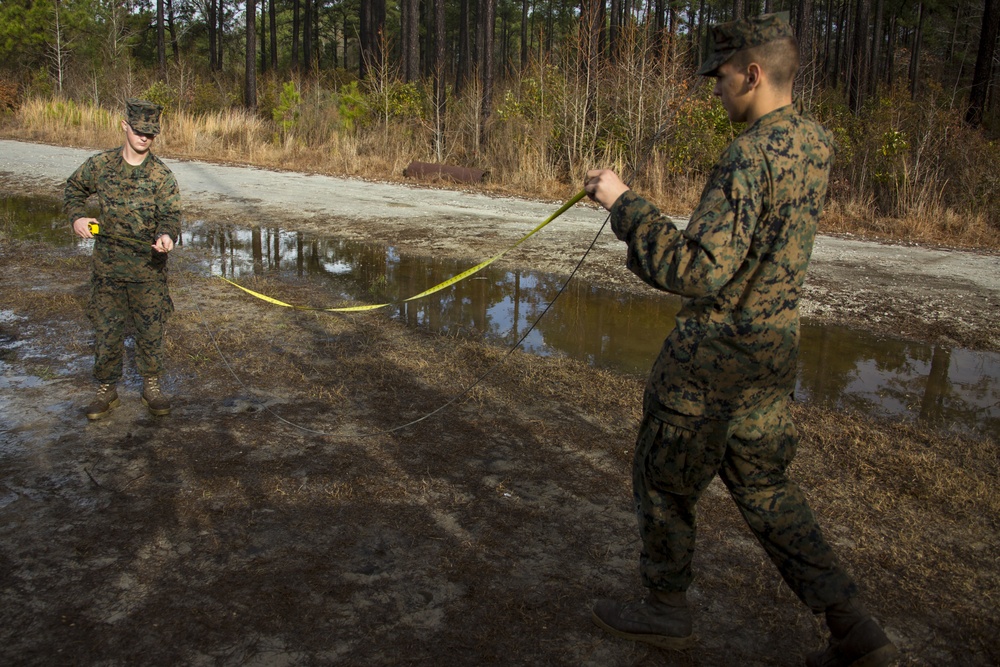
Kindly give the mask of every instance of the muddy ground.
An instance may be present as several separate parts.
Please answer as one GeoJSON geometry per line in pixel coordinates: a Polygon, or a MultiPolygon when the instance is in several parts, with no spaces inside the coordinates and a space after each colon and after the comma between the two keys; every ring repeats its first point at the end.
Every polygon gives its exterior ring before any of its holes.
{"type": "MultiPolygon", "coordinates": [[[[123,405],[104,421],[88,423],[78,410],[90,395],[91,334],[82,310],[87,290],[87,259],[79,250],[13,241],[0,230],[0,655],[0,665],[795,665],[823,642],[823,627],[788,592],[716,482],[702,503],[694,603],[699,645],[686,653],[668,653],[608,637],[589,623],[589,607],[597,596],[639,596],[634,519],[629,508],[630,448],[638,421],[642,379],[563,360],[514,354],[476,342],[410,329],[379,314],[344,316],[290,311],[245,298],[204,273],[204,256],[190,247],[172,257],[171,287],[176,308],[167,337],[172,415],[154,419],[138,403],[139,383],[131,366],[121,389],[123,405]],[[453,400],[499,361],[487,378],[458,401],[423,422],[392,430],[453,400]]],[[[804,440],[793,468],[844,562],[861,582],[864,599],[901,647],[905,665],[991,665],[1000,662],[998,449],[995,436],[962,435],[801,404],[794,408],[804,440]]],[[[547,216],[556,206],[443,190],[357,182],[187,162],[174,164],[190,218],[245,226],[261,220],[287,228],[392,243],[406,250],[479,259],[506,246],[547,216]]],[[[817,244],[804,310],[814,317],[888,333],[981,349],[999,350],[1000,261],[996,256],[823,237],[817,244]]],[[[0,191],[58,196],[60,181],[90,152],[0,141],[0,191]]],[[[508,265],[567,273],[603,222],[600,212],[580,208],[551,225],[504,260],[508,265]]],[[[606,230],[580,271],[586,278],[622,289],[644,289],[621,268],[621,248],[606,230]]],[[[324,298],[305,284],[281,284],[282,293],[301,303],[324,298]]]]}

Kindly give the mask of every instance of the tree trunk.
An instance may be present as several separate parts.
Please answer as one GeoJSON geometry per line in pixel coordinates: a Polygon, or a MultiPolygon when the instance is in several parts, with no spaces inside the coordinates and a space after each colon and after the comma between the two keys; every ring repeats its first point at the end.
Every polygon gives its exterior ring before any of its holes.
{"type": "Polygon", "coordinates": [[[322,56],[320,32],[320,9],[322,2],[321,0],[313,0],[312,4],[313,18],[313,24],[312,39],[315,63],[317,70],[321,69],[321,60],[322,56]]]}
{"type": "Polygon", "coordinates": [[[506,12],[502,12],[499,17],[500,23],[500,61],[499,66],[501,78],[509,76],[509,59],[508,55],[509,43],[509,25],[506,12]]]}
{"type": "Polygon", "coordinates": [[[700,67],[704,59],[705,47],[707,30],[702,31],[706,21],[706,4],[705,0],[700,0],[697,18],[697,27],[695,33],[694,55],[695,65],[700,67]]]}
{"type": "MultiPolygon", "coordinates": [[[[580,35],[582,54],[582,70],[596,75],[596,64],[598,33],[599,29],[597,5],[600,0],[583,0],[581,8],[580,35]]],[[[657,30],[657,35],[662,35],[662,30],[657,30]]]]}
{"type": "Polygon", "coordinates": [[[990,83],[993,77],[993,61],[1000,29],[1000,0],[985,0],[985,4],[980,35],[980,39],[965,118],[966,123],[973,127],[978,127],[982,122],[987,100],[990,83]]]}
{"type": "Polygon", "coordinates": [[[272,70],[277,70],[278,64],[277,39],[276,13],[274,0],[268,0],[269,26],[270,52],[270,61],[272,70]]]}
{"type": "Polygon", "coordinates": [[[174,20],[174,14],[172,4],[172,0],[166,0],[167,14],[167,24],[170,35],[171,44],[173,59],[175,63],[179,63],[179,48],[174,20]]]}
{"type": "Polygon", "coordinates": [[[383,61],[388,55],[386,52],[387,45],[385,32],[386,12],[385,0],[372,0],[369,35],[370,39],[370,46],[372,58],[368,65],[369,68],[378,68],[380,71],[383,65],[383,61]]]}
{"type": "Polygon", "coordinates": [[[545,20],[545,53],[548,54],[552,52],[553,48],[554,23],[555,15],[554,3],[553,0],[547,0],[547,8],[545,20]]]}
{"type": "Polygon", "coordinates": [[[157,27],[156,31],[157,35],[157,58],[160,80],[166,80],[166,53],[165,30],[165,17],[163,0],[156,0],[157,27]]]}
{"type": "Polygon", "coordinates": [[[853,25],[853,45],[851,66],[849,70],[849,83],[848,96],[850,109],[855,115],[859,114],[863,105],[867,98],[869,70],[868,55],[868,49],[869,41],[868,36],[870,7],[869,0],[856,0],[853,25]]]}
{"type": "Polygon", "coordinates": [[[400,69],[405,81],[409,68],[407,60],[409,55],[409,39],[410,35],[408,27],[409,25],[409,15],[410,4],[409,0],[399,0],[400,26],[399,30],[400,50],[400,69]]]}
{"type": "Polygon", "coordinates": [[[826,11],[826,20],[824,37],[823,60],[823,70],[824,80],[830,82],[831,66],[831,37],[833,22],[833,0],[827,0],[826,11]]]}
{"type": "Polygon", "coordinates": [[[371,32],[371,24],[372,4],[371,0],[360,0],[359,11],[359,47],[360,51],[359,62],[359,78],[363,79],[366,77],[370,63],[373,42],[371,32]]]}
{"type": "Polygon", "coordinates": [[[608,56],[611,62],[616,62],[618,58],[618,46],[620,30],[620,18],[621,0],[610,0],[610,22],[608,36],[608,56]]]}
{"type": "Polygon", "coordinates": [[[293,0],[293,18],[292,43],[291,68],[295,71],[299,71],[300,61],[299,57],[300,51],[300,37],[301,33],[300,18],[300,0],[293,0]]]}
{"type": "Polygon", "coordinates": [[[814,29],[813,0],[800,0],[796,12],[795,33],[800,49],[801,70],[804,72],[810,70],[814,64],[813,41],[814,29]]]}
{"type": "Polygon", "coordinates": [[[897,34],[897,18],[894,14],[890,20],[889,31],[884,78],[887,87],[891,90],[894,84],[895,66],[895,55],[897,34]]]}
{"type": "Polygon", "coordinates": [[[458,57],[455,91],[457,95],[463,90],[471,75],[470,32],[470,13],[469,8],[470,0],[461,0],[460,7],[458,57]]]}
{"type": "Polygon", "coordinates": [[[479,0],[479,6],[482,30],[482,49],[480,59],[480,76],[482,85],[481,112],[482,122],[480,126],[480,146],[485,143],[485,129],[487,121],[491,114],[494,58],[493,53],[495,20],[496,14],[496,0],[479,0]]]}
{"type": "Polygon", "coordinates": [[[848,0],[841,0],[841,5],[837,27],[837,35],[834,52],[832,80],[835,88],[840,86],[843,61],[842,54],[844,47],[846,29],[845,25],[846,11],[848,0]]]}
{"type": "Polygon", "coordinates": [[[401,69],[405,82],[413,82],[419,79],[419,0],[400,0],[401,69]]]}
{"type": "Polygon", "coordinates": [[[313,26],[312,15],[312,0],[304,0],[302,7],[302,15],[301,19],[303,31],[302,66],[303,73],[307,74],[311,71],[313,56],[312,50],[313,46],[313,37],[312,30],[313,26]]]}
{"type": "Polygon", "coordinates": [[[653,37],[653,42],[656,56],[659,60],[664,54],[666,25],[665,20],[665,10],[666,0],[651,0],[653,37]]]}
{"type": "Polygon", "coordinates": [[[526,70],[528,63],[528,20],[529,0],[522,0],[522,7],[520,33],[520,67],[522,71],[526,70]]]}
{"type": "Polygon", "coordinates": [[[949,42],[947,57],[947,61],[952,61],[955,56],[958,38],[959,26],[962,22],[962,14],[963,4],[957,4],[955,8],[955,14],[953,23],[951,36],[949,42]]]}
{"type": "Polygon", "coordinates": [[[57,90],[61,95],[63,91],[64,74],[65,68],[64,55],[65,53],[60,10],[59,2],[57,1],[54,6],[54,35],[55,43],[52,49],[52,56],[57,74],[57,90]]]}
{"type": "Polygon", "coordinates": [[[218,22],[217,37],[217,47],[218,51],[216,60],[217,64],[217,70],[222,71],[224,64],[224,43],[225,19],[225,5],[224,0],[219,0],[218,5],[217,18],[218,22]]]}
{"type": "Polygon", "coordinates": [[[911,58],[909,71],[910,79],[910,89],[911,99],[915,99],[919,88],[919,63],[923,31],[927,10],[924,3],[920,3],[918,25],[913,38],[913,47],[911,51],[911,58]]]}
{"type": "Polygon", "coordinates": [[[341,28],[342,42],[343,64],[344,69],[347,69],[349,61],[348,54],[348,36],[350,31],[349,28],[349,13],[345,8],[341,15],[341,28]]]}
{"type": "Polygon", "coordinates": [[[877,95],[880,81],[880,70],[881,50],[883,38],[883,27],[884,0],[876,0],[876,9],[871,41],[871,62],[870,64],[871,74],[868,81],[870,95],[877,95]]]}
{"type": "Polygon", "coordinates": [[[255,0],[246,0],[246,51],[244,101],[246,108],[253,110],[257,108],[256,69],[256,4],[255,0]]]}
{"type": "Polygon", "coordinates": [[[421,61],[423,65],[422,70],[424,77],[433,79],[434,75],[436,52],[435,36],[436,28],[436,13],[435,0],[424,0],[424,7],[421,13],[425,19],[425,36],[421,50],[421,61]]]}
{"type": "Polygon", "coordinates": [[[259,42],[260,62],[260,69],[262,74],[266,72],[268,67],[267,54],[267,34],[266,5],[267,0],[261,0],[261,14],[259,42]]]}
{"type": "Polygon", "coordinates": [[[439,163],[443,161],[445,148],[444,135],[444,120],[446,108],[445,71],[445,45],[446,39],[445,0],[434,0],[434,83],[436,142],[436,158],[439,163]]]}
{"type": "Polygon", "coordinates": [[[216,7],[215,0],[209,0],[207,4],[207,28],[209,43],[209,68],[212,72],[218,69],[217,56],[217,49],[216,45],[217,35],[216,7]]]}

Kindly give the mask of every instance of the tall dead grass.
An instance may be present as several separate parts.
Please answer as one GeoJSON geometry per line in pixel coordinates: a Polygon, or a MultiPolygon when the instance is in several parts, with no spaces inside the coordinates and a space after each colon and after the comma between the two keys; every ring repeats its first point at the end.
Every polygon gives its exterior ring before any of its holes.
{"type": "MultiPolygon", "coordinates": [[[[622,50],[613,64],[592,65],[583,46],[565,51],[558,61],[540,60],[498,86],[490,114],[483,115],[478,85],[468,85],[459,95],[450,89],[444,117],[431,114],[431,84],[402,84],[387,70],[373,80],[344,82],[344,77],[286,82],[271,77],[261,83],[258,113],[227,105],[205,110],[197,97],[158,82],[145,92],[166,104],[163,128],[155,149],[162,155],[382,180],[401,180],[405,166],[415,160],[484,168],[489,175],[481,190],[558,200],[578,189],[588,168],[611,168],[634,179],[633,186],[673,215],[684,215],[696,204],[705,175],[728,142],[742,129],[731,124],[704,81],[690,79],[682,66],[683,54],[665,54],[641,32],[625,32],[622,50]]],[[[916,104],[890,91],[859,116],[850,115],[834,90],[814,94],[816,116],[835,134],[837,156],[823,228],[827,231],[985,249],[1000,248],[1000,207],[992,206],[992,194],[1000,184],[1000,147],[963,125],[958,112],[935,102],[916,104]]],[[[98,105],[37,96],[24,101],[3,132],[10,137],[80,146],[105,147],[120,143],[119,113],[98,105]]],[[[206,87],[186,77],[186,91],[206,87]]]]}

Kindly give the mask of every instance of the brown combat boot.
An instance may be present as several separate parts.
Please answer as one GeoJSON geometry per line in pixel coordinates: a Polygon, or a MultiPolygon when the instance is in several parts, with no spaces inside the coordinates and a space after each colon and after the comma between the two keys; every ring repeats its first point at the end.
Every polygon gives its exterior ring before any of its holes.
{"type": "Polygon", "coordinates": [[[664,649],[679,650],[687,648],[695,641],[692,631],[692,617],[683,592],[675,593],[650,592],[645,599],[630,603],[623,604],[610,600],[601,600],[596,603],[592,617],[596,625],[613,634],[624,638],[649,644],[664,649]]]}
{"type": "Polygon", "coordinates": [[[831,632],[829,644],[825,650],[812,653],[807,658],[807,667],[886,667],[894,662],[899,656],[899,651],[876,621],[854,599],[830,607],[825,613],[827,625],[831,632]]]}
{"type": "Polygon", "coordinates": [[[112,409],[120,406],[120,400],[118,397],[115,383],[101,383],[95,397],[84,409],[87,418],[91,420],[97,420],[106,417],[112,409]]]}
{"type": "Polygon", "coordinates": [[[163,416],[169,414],[171,409],[170,403],[167,397],[163,394],[157,377],[148,377],[143,380],[142,402],[147,407],[151,414],[158,416],[163,416]]]}

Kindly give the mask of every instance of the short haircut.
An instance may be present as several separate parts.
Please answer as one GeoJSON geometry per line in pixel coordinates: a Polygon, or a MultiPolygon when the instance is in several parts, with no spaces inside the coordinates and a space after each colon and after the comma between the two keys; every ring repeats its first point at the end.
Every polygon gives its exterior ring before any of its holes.
{"type": "Polygon", "coordinates": [[[736,67],[743,70],[753,62],[758,63],[765,72],[772,85],[776,88],[787,88],[791,86],[800,64],[799,48],[796,39],[791,37],[771,41],[764,44],[739,51],[733,55],[730,62],[736,67]]]}

